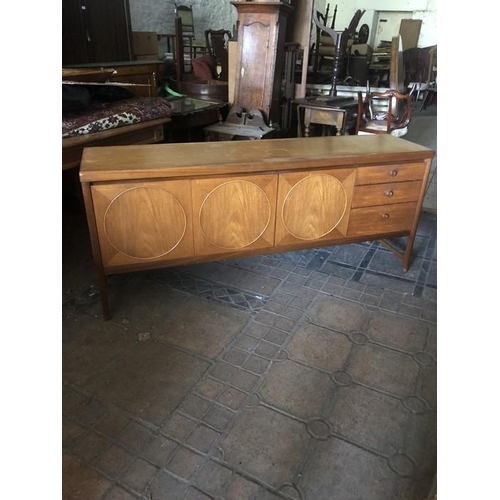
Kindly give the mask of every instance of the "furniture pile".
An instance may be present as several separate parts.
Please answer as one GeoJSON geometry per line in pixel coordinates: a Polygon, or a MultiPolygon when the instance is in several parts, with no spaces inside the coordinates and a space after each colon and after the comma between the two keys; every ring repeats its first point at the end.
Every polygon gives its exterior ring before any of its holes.
{"type": "Polygon", "coordinates": [[[107,81],[113,69],[91,70],[63,70],[62,97],[62,170],[79,167],[84,147],[94,146],[160,143],[164,138],[163,125],[171,121],[172,112],[170,103],[163,97],[140,97],[130,90],[131,86],[126,84],[107,81]],[[79,81],[70,80],[70,75],[76,76],[79,81]]]}

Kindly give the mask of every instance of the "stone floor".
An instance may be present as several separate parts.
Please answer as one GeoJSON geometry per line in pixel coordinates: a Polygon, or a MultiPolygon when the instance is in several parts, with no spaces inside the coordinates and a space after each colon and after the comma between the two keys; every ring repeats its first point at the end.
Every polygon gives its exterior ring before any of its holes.
{"type": "MultiPolygon", "coordinates": [[[[405,275],[397,258],[378,243],[355,244],[113,276],[109,280],[111,320],[103,321],[84,216],[77,202],[66,198],[63,202],[62,349],[62,487],[64,500],[274,500],[427,500],[436,474],[437,213],[431,208],[422,213],[410,269],[405,275]]],[[[432,115],[412,131],[415,142],[434,133],[429,130],[432,115]]]]}

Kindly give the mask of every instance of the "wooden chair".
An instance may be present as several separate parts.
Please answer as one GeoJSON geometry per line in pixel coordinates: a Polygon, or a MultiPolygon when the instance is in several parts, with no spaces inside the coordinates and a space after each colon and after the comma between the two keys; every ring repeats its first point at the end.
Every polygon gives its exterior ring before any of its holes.
{"type": "Polygon", "coordinates": [[[197,51],[205,52],[206,49],[205,40],[196,40],[195,35],[194,19],[192,6],[180,5],[174,2],[175,10],[175,17],[181,19],[182,23],[182,34],[184,42],[184,47],[190,51],[188,53],[190,62],[197,54],[197,51]]]}
{"type": "Polygon", "coordinates": [[[321,20],[319,11],[314,11],[313,16],[313,20],[319,30],[318,33],[324,32],[326,35],[319,35],[317,43],[314,66],[314,78],[316,82],[317,71],[321,68],[323,59],[327,57],[333,57],[332,80],[332,88],[329,95],[337,96],[336,90],[337,84],[344,72],[344,68],[347,66],[346,61],[350,49],[348,45],[352,45],[352,41],[357,25],[365,10],[362,11],[358,9],[352,19],[348,27],[342,31],[336,31],[323,24],[321,20]]]}
{"type": "Polygon", "coordinates": [[[419,101],[422,95],[422,107],[424,107],[425,98],[429,94],[426,89],[433,89],[437,72],[437,45],[421,48],[415,47],[404,51],[403,55],[405,78],[405,84],[407,89],[412,89],[412,95],[415,101],[419,101]]]}
{"type": "Polygon", "coordinates": [[[229,65],[228,56],[228,43],[232,36],[230,31],[222,29],[218,30],[213,30],[209,29],[205,31],[205,36],[207,51],[211,56],[215,58],[216,64],[220,68],[219,79],[224,81],[228,80],[229,65]]]}
{"type": "Polygon", "coordinates": [[[429,64],[427,78],[423,92],[422,103],[420,109],[421,111],[426,109],[427,105],[431,104],[437,95],[437,45],[430,47],[429,52],[429,64]]]}
{"type": "Polygon", "coordinates": [[[358,106],[355,135],[372,134],[390,134],[397,137],[401,137],[407,133],[408,127],[411,120],[412,102],[412,98],[410,94],[404,94],[394,89],[389,89],[383,92],[370,92],[369,85],[367,85],[367,91],[363,99],[362,92],[358,92],[358,106]]]}

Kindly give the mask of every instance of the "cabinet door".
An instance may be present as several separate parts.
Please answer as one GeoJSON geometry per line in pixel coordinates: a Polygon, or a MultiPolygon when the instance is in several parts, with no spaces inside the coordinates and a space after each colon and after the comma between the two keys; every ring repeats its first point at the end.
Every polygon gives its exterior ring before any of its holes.
{"type": "Polygon", "coordinates": [[[88,4],[88,9],[91,44],[91,52],[92,62],[128,61],[132,60],[131,27],[129,4],[128,0],[86,0],[88,4]]]}
{"type": "Polygon", "coordinates": [[[314,172],[303,172],[280,174],[279,180],[276,231],[276,246],[293,244],[308,241],[325,241],[339,239],[346,236],[355,176],[355,169],[342,169],[340,170],[325,170],[314,172]]]}
{"type": "Polygon", "coordinates": [[[276,31],[271,21],[274,20],[269,15],[262,15],[245,18],[244,23],[240,25],[239,37],[241,37],[239,59],[239,70],[236,74],[236,83],[235,102],[247,111],[255,108],[262,111],[268,121],[271,102],[271,94],[273,86],[273,76],[276,56],[274,52],[276,31]]]}
{"type": "Polygon", "coordinates": [[[292,10],[290,5],[279,2],[245,2],[237,1],[232,3],[238,9],[238,53],[235,72],[235,88],[234,103],[248,111],[252,109],[257,109],[263,112],[266,123],[272,122],[278,124],[281,120],[281,113],[282,83],[285,58],[284,52],[287,23],[287,19],[292,10]]]}
{"type": "Polygon", "coordinates": [[[62,7],[62,65],[123,61],[132,61],[131,38],[131,26],[128,0],[63,0],[62,7]]]}
{"type": "Polygon", "coordinates": [[[194,216],[194,235],[196,255],[216,255],[272,247],[274,243],[274,236],[276,205],[277,175],[258,175],[254,176],[231,177],[212,179],[201,179],[192,181],[193,208],[194,216]]]}
{"type": "Polygon", "coordinates": [[[166,261],[193,256],[192,215],[189,181],[165,181],[163,182],[127,183],[92,186],[92,196],[103,264],[104,269],[142,263],[146,264],[156,261],[166,261]]]}
{"type": "Polygon", "coordinates": [[[87,44],[85,18],[85,5],[80,4],[80,0],[63,0],[62,5],[62,64],[84,64],[90,62],[87,50],[87,44]]]}

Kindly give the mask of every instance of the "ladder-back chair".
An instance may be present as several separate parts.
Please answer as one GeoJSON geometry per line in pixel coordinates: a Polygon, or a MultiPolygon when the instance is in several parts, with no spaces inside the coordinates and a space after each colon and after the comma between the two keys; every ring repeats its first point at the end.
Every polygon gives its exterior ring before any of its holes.
{"type": "Polygon", "coordinates": [[[220,72],[218,71],[219,80],[227,81],[228,79],[229,64],[228,57],[228,43],[232,36],[230,31],[222,29],[218,30],[213,30],[209,29],[205,31],[205,36],[207,51],[215,60],[216,66],[220,67],[220,72]]]}

